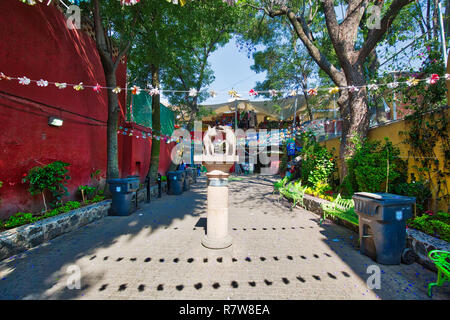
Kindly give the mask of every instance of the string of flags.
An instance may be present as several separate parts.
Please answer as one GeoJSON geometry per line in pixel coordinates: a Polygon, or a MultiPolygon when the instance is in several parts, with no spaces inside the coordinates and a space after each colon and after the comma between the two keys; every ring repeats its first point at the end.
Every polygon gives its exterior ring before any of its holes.
{"type": "MultiPolygon", "coordinates": [[[[35,1],[38,1],[43,4],[43,0],[20,0],[22,2],[32,6],[37,4],[37,2],[35,1]]],[[[122,4],[129,3],[135,4],[139,2],[141,0],[120,0],[122,4]]],[[[89,0],[67,0],[72,4],[80,5],[80,2],[86,2],[89,0]]],[[[49,6],[52,2],[54,0],[44,0],[47,1],[47,6],[49,6]]],[[[125,5],[129,5],[131,4],[127,4],[125,5]]]]}
{"type": "MultiPolygon", "coordinates": [[[[200,92],[208,92],[211,97],[216,97],[218,92],[208,89],[200,91],[192,87],[188,91],[182,90],[171,90],[155,88],[150,85],[145,88],[141,88],[136,85],[127,88],[123,88],[119,86],[113,88],[111,87],[101,86],[98,82],[94,85],[87,85],[82,82],[76,83],[54,82],[43,79],[35,80],[29,78],[25,76],[19,77],[8,76],[0,71],[0,80],[17,80],[20,85],[28,86],[34,83],[39,87],[47,87],[52,85],[59,89],[73,88],[76,91],[81,91],[87,89],[91,89],[95,92],[99,93],[103,90],[111,89],[113,93],[118,94],[123,91],[131,91],[131,94],[138,95],[144,92],[152,96],[164,93],[182,93],[187,94],[192,97],[198,96],[200,92]]],[[[310,96],[315,96],[320,92],[327,92],[333,96],[343,90],[348,90],[351,92],[355,92],[359,91],[363,88],[374,91],[378,90],[383,86],[393,89],[397,88],[401,85],[405,85],[409,87],[413,87],[424,81],[428,84],[433,85],[442,79],[450,80],[450,74],[446,74],[442,77],[437,74],[431,74],[429,77],[421,79],[411,77],[405,81],[397,81],[386,83],[373,83],[361,86],[357,86],[353,85],[344,87],[317,87],[304,90],[310,96]]],[[[276,90],[258,91],[252,89],[247,93],[252,97],[257,97],[260,93],[268,94],[272,97],[277,97],[285,95],[289,96],[296,96],[299,92],[296,90],[276,90]]],[[[226,93],[232,98],[241,98],[244,93],[233,90],[219,92],[226,93]]]]}
{"type": "MultiPolygon", "coordinates": [[[[120,1],[122,5],[128,6],[135,5],[141,1],[139,0],[118,0],[120,1]]],[[[179,4],[183,7],[187,2],[187,0],[166,0],[167,2],[175,4],[179,4]]],[[[34,5],[38,3],[35,1],[39,1],[42,4],[43,0],[19,0],[22,2],[30,5],[34,5]]],[[[79,2],[85,1],[87,0],[68,0],[70,3],[75,4],[79,4],[79,2]]],[[[236,1],[237,0],[223,0],[223,2],[230,4],[228,5],[233,5],[236,1]]],[[[51,4],[52,0],[45,0],[49,2],[47,2],[47,6],[51,4]]]]}
{"type": "Polygon", "coordinates": [[[180,138],[174,138],[170,136],[166,135],[157,135],[150,132],[146,132],[129,128],[124,127],[120,125],[117,131],[117,134],[122,135],[133,137],[138,139],[142,139],[146,140],[147,139],[151,140],[154,139],[159,141],[163,141],[167,143],[171,143],[174,142],[178,143],[180,142],[180,138]]]}
{"type": "MultiPolygon", "coordinates": [[[[295,137],[310,130],[314,133],[315,130],[320,129],[326,125],[337,122],[339,120],[314,120],[306,125],[293,127],[294,128],[287,128],[275,130],[268,130],[264,133],[260,132],[256,132],[252,135],[244,137],[237,137],[237,143],[249,145],[250,141],[256,143],[261,146],[264,146],[277,144],[280,145],[285,142],[291,140],[295,137]]],[[[159,141],[163,141],[167,143],[172,143],[174,142],[178,144],[183,140],[178,137],[174,137],[166,135],[155,135],[150,132],[144,132],[140,130],[119,126],[118,135],[122,135],[132,137],[143,140],[150,140],[154,139],[159,141]]],[[[202,143],[202,137],[199,139],[194,135],[193,139],[190,140],[195,143],[202,143]]],[[[215,143],[222,143],[220,137],[215,143]]]]}

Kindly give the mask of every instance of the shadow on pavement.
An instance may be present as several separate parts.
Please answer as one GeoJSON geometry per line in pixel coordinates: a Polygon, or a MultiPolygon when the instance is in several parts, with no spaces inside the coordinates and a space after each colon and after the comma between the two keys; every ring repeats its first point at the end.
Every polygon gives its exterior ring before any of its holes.
{"type": "Polygon", "coordinates": [[[70,275],[66,270],[79,259],[91,256],[99,249],[108,248],[116,244],[120,237],[127,236],[126,241],[130,242],[139,234],[145,231],[147,237],[159,229],[167,228],[177,219],[182,219],[187,216],[198,216],[206,210],[206,179],[201,177],[196,184],[191,186],[191,190],[177,196],[164,194],[162,198],[152,199],[150,203],[140,203],[138,210],[129,216],[109,216],[85,226],[77,230],[58,237],[37,247],[7,259],[0,262],[0,299],[70,299],[83,297],[82,291],[97,283],[103,279],[104,273],[82,275],[82,290],[72,290],[67,288],[65,284],[58,283],[61,278],[70,275]],[[61,286],[56,291],[56,285],[61,286]]]}

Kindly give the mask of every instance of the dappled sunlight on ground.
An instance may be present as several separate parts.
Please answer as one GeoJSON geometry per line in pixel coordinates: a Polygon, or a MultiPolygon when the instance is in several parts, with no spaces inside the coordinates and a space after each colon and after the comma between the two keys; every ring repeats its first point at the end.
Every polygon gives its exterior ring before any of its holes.
{"type": "MultiPolygon", "coordinates": [[[[297,207],[290,211],[291,204],[272,193],[274,177],[262,176],[244,176],[242,180],[229,181],[230,192],[229,231],[234,240],[232,246],[222,250],[204,249],[200,241],[206,230],[206,180],[203,176],[191,189],[179,196],[166,195],[147,204],[141,203],[138,211],[127,217],[107,217],[69,234],[56,238],[49,243],[7,260],[0,262],[0,297],[8,299],[237,299],[428,299],[425,288],[429,281],[434,281],[436,274],[418,265],[381,266],[381,289],[373,291],[367,288],[367,267],[375,262],[358,252],[357,234],[341,226],[327,222],[320,226],[317,215],[297,207]],[[81,290],[68,290],[67,283],[71,275],[66,269],[73,264],[79,267],[81,274],[81,290]]],[[[449,299],[448,287],[436,289],[434,299],[449,299]]]]}

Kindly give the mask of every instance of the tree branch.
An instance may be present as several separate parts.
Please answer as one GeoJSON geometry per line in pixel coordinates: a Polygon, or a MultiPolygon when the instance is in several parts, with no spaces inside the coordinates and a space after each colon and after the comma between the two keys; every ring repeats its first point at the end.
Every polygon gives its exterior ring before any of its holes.
{"type": "Polygon", "coordinates": [[[105,36],[104,29],[102,24],[102,20],[100,15],[99,0],[94,0],[94,27],[96,39],[96,44],[100,55],[102,59],[107,63],[109,68],[113,68],[113,64],[111,54],[108,49],[108,45],[105,36]]]}
{"type": "Polygon", "coordinates": [[[359,52],[358,57],[358,61],[362,62],[370,53],[372,51],[388,30],[392,23],[403,7],[404,7],[415,0],[394,0],[390,6],[388,10],[382,19],[380,23],[380,29],[373,29],[369,31],[367,39],[362,47],[359,52]]]}
{"type": "Polygon", "coordinates": [[[303,28],[306,24],[302,16],[296,17],[292,10],[288,9],[286,13],[287,17],[293,26],[295,31],[307,49],[310,55],[323,71],[328,74],[335,84],[342,86],[347,86],[346,82],[345,77],[342,71],[338,70],[335,66],[330,63],[326,57],[314,44],[308,36],[303,28]],[[298,20],[302,21],[301,24],[298,20]]]}
{"type": "Polygon", "coordinates": [[[125,47],[123,47],[121,51],[119,53],[115,61],[113,67],[115,72],[115,70],[116,70],[120,60],[128,51],[131,47],[132,42],[130,40],[125,47]]]}

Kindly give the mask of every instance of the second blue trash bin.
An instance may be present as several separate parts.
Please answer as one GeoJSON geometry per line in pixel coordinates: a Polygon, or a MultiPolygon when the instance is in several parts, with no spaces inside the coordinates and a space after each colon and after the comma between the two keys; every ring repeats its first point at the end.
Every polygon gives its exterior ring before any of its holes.
{"type": "Polygon", "coordinates": [[[134,207],[132,203],[133,193],[139,189],[139,177],[132,177],[134,178],[112,179],[107,180],[112,197],[111,211],[110,215],[123,216],[129,215],[134,211],[134,207]]]}
{"type": "Polygon", "coordinates": [[[189,167],[185,169],[187,170],[186,171],[189,177],[190,183],[191,184],[197,183],[196,182],[196,173],[194,168],[189,167]]]}
{"type": "Polygon", "coordinates": [[[190,189],[190,180],[188,174],[186,170],[180,170],[178,171],[182,172],[183,178],[183,191],[186,191],[190,189]]]}
{"type": "Polygon", "coordinates": [[[168,173],[167,171],[167,176],[169,187],[169,194],[175,195],[179,195],[182,194],[183,190],[183,172],[181,171],[169,171],[168,173]]]}

